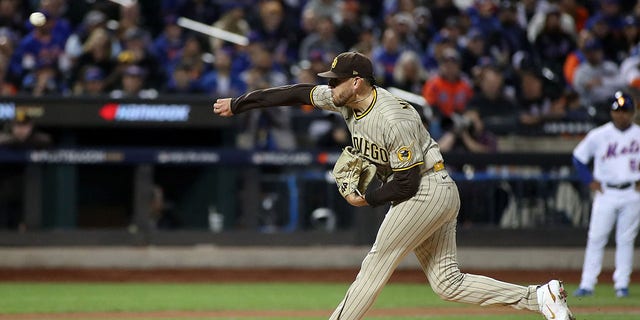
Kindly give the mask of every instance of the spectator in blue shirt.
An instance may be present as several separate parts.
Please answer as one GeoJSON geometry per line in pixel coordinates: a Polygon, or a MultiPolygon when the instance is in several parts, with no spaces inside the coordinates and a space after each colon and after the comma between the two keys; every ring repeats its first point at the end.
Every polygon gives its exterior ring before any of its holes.
{"type": "Polygon", "coordinates": [[[62,94],[66,89],[62,79],[62,75],[55,64],[39,61],[34,69],[24,77],[21,87],[21,91],[36,96],[62,94]]]}
{"type": "Polygon", "coordinates": [[[192,65],[186,62],[179,64],[174,68],[166,85],[162,93],[183,94],[193,94],[202,92],[201,88],[198,83],[199,78],[194,75],[194,71],[192,65]]]}
{"type": "Polygon", "coordinates": [[[166,70],[166,74],[170,77],[173,73],[176,67],[182,64],[186,64],[190,66],[194,80],[197,81],[210,67],[206,61],[205,55],[208,55],[208,48],[206,42],[196,34],[190,33],[186,36],[184,44],[177,53],[175,57],[165,66],[166,70]]]}
{"type": "Polygon", "coordinates": [[[501,4],[498,10],[499,29],[495,32],[487,36],[487,45],[493,53],[497,63],[502,67],[508,66],[511,62],[511,57],[517,52],[531,53],[531,43],[528,41],[526,31],[518,22],[517,17],[517,9],[515,5],[508,0],[504,0],[501,4]]]}
{"type": "Polygon", "coordinates": [[[257,8],[258,12],[258,19],[248,19],[252,30],[256,32],[262,44],[268,51],[272,53],[274,61],[279,65],[284,66],[288,66],[298,60],[299,35],[296,30],[286,19],[284,6],[281,1],[271,0],[260,1],[257,8]]]}
{"type": "Polygon", "coordinates": [[[624,20],[621,11],[620,0],[598,0],[599,6],[596,10],[597,13],[587,20],[587,25],[592,24],[594,19],[603,19],[609,27],[614,32],[620,32],[624,24],[624,20]]]}
{"type": "Polygon", "coordinates": [[[221,48],[216,50],[214,53],[213,69],[202,76],[199,82],[199,86],[203,92],[213,97],[237,96],[245,92],[247,88],[245,82],[241,79],[239,74],[231,71],[233,52],[229,49],[225,49],[221,48]]]}
{"type": "Polygon", "coordinates": [[[483,33],[478,29],[471,29],[467,34],[465,38],[466,42],[461,50],[462,68],[463,72],[469,75],[472,75],[472,70],[479,62],[480,58],[487,56],[490,54],[487,49],[486,40],[483,33]]]}
{"type": "Polygon", "coordinates": [[[478,29],[482,34],[487,35],[491,34],[500,29],[499,21],[497,17],[497,7],[493,0],[475,0],[472,6],[467,10],[467,14],[471,20],[471,27],[478,29]]]}
{"type": "Polygon", "coordinates": [[[381,85],[388,85],[393,83],[393,72],[397,61],[400,56],[401,52],[399,40],[395,31],[388,27],[384,32],[382,38],[381,43],[373,49],[372,56],[372,62],[379,80],[381,80],[381,85]]]}
{"type": "Polygon", "coordinates": [[[447,48],[452,48],[457,49],[457,45],[456,40],[449,36],[448,32],[441,31],[435,35],[431,44],[431,45],[427,50],[423,57],[423,64],[425,68],[428,72],[436,72],[439,67],[439,62],[441,58],[442,52],[447,48]]]}
{"type": "MultiPolygon", "coordinates": [[[[67,19],[60,16],[56,12],[52,10],[48,10],[46,6],[40,8],[40,12],[44,13],[47,23],[51,25],[52,33],[56,34],[66,39],[73,33],[73,29],[70,23],[67,19]]],[[[26,29],[29,31],[38,28],[27,21],[25,24],[26,29]]],[[[53,3],[55,1],[42,1],[41,4],[49,3],[53,3]]]]}
{"type": "Polygon", "coordinates": [[[13,53],[10,64],[10,76],[18,84],[23,83],[23,78],[30,74],[35,77],[34,72],[40,67],[46,66],[56,73],[59,73],[58,64],[64,52],[65,43],[67,39],[65,35],[53,32],[53,28],[55,24],[55,19],[47,19],[44,25],[35,28],[20,41],[13,53]]]}
{"type": "Polygon", "coordinates": [[[607,59],[619,63],[621,62],[619,55],[620,52],[625,50],[626,44],[623,42],[620,30],[616,30],[607,20],[605,16],[601,13],[596,13],[586,22],[586,28],[592,32],[595,37],[599,39],[603,46],[605,57],[607,59]]]}
{"type": "Polygon", "coordinates": [[[621,62],[629,56],[631,51],[640,41],[640,20],[634,15],[629,15],[624,18],[624,22],[622,32],[622,41],[625,45],[619,53],[618,56],[621,62]]]}
{"type": "Polygon", "coordinates": [[[107,93],[106,88],[105,75],[101,69],[97,66],[87,65],[81,69],[81,74],[78,81],[77,80],[72,89],[73,91],[73,95],[80,96],[100,96],[107,93]]]}
{"type": "Polygon", "coordinates": [[[183,28],[177,25],[177,16],[173,15],[169,15],[164,18],[165,26],[161,34],[156,37],[153,42],[153,49],[157,56],[160,65],[167,66],[169,62],[174,61],[178,56],[185,43],[185,33],[183,28]]]}

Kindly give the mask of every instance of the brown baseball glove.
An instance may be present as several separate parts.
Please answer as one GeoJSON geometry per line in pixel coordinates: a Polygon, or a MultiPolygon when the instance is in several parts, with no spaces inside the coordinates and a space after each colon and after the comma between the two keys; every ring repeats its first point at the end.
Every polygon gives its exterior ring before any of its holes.
{"type": "Polygon", "coordinates": [[[349,146],[349,147],[344,148],[341,154],[335,164],[332,173],[338,187],[340,194],[345,198],[350,194],[354,192],[362,196],[375,175],[376,171],[376,167],[363,157],[359,155],[353,147],[349,146]]]}

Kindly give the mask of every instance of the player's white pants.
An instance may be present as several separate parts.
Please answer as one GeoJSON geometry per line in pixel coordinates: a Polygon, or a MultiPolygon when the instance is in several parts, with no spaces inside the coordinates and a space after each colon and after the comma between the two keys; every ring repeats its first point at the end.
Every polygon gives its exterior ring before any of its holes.
{"type": "Polygon", "coordinates": [[[457,262],[456,235],[456,218],[460,203],[457,186],[444,170],[423,177],[418,193],[412,198],[390,209],[382,223],[373,246],[363,261],[360,271],[341,302],[329,319],[361,319],[371,306],[401,260],[410,252],[414,251],[426,275],[433,290],[441,297],[446,300],[482,305],[507,305],[519,309],[538,311],[538,305],[535,286],[526,287],[495,280],[487,277],[460,273],[457,262]]]}
{"type": "Polygon", "coordinates": [[[597,283],[597,279],[601,271],[604,252],[611,230],[616,226],[615,239],[616,243],[615,258],[615,270],[613,276],[614,288],[628,288],[633,262],[634,241],[637,235],[640,224],[640,194],[632,190],[623,190],[605,189],[603,193],[599,192],[595,194],[593,203],[587,243],[580,287],[593,290],[597,283]]]}

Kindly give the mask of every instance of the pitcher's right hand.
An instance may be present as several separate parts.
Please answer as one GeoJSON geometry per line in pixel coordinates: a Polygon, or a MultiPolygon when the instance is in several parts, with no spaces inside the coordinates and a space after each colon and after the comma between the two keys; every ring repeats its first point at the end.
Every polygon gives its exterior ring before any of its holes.
{"type": "Polygon", "coordinates": [[[231,98],[219,98],[221,99],[217,99],[213,106],[213,109],[214,113],[220,116],[225,117],[229,117],[233,116],[233,113],[231,109],[231,98]]]}

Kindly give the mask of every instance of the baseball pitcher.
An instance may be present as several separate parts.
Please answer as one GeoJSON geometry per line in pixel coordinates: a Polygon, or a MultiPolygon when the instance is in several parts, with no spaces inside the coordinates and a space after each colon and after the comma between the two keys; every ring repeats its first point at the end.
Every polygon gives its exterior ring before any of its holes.
{"type": "MultiPolygon", "coordinates": [[[[445,170],[439,147],[424,127],[416,110],[406,102],[393,96],[386,90],[375,85],[372,63],[367,56],[354,52],[344,52],[334,59],[330,70],[318,75],[328,79],[328,85],[298,84],[253,91],[236,98],[218,99],[213,106],[214,113],[223,116],[230,116],[253,109],[285,105],[310,104],[318,108],[336,112],[342,115],[352,135],[352,149],[366,161],[354,160],[352,155],[345,155],[348,160],[336,162],[336,166],[346,166],[355,170],[354,174],[345,174],[336,177],[340,191],[352,206],[376,206],[392,203],[378,231],[375,242],[362,263],[361,270],[329,319],[361,319],[369,309],[401,260],[412,251],[416,254],[433,290],[445,300],[481,305],[499,305],[542,312],[547,319],[561,320],[574,319],[566,304],[566,294],[561,282],[554,280],[541,286],[522,286],[499,281],[483,276],[461,273],[456,259],[456,219],[460,204],[457,186],[445,170]],[[354,182],[354,177],[369,175],[368,164],[375,165],[375,175],[383,184],[377,188],[360,188],[362,184],[354,182]]],[[[333,168],[336,173],[345,172],[343,168],[333,168]]]]}
{"type": "Polygon", "coordinates": [[[634,242],[639,230],[640,220],[640,126],[633,123],[636,110],[636,104],[631,96],[622,92],[615,92],[610,112],[611,121],[590,131],[574,150],[573,155],[574,165],[583,181],[594,193],[587,243],[580,286],[574,293],[574,296],[588,296],[592,294],[601,270],[604,251],[610,234],[615,224],[616,230],[615,270],[613,276],[615,295],[620,298],[627,297],[633,261],[634,242]],[[589,171],[588,165],[593,158],[593,174],[589,171]]]}

